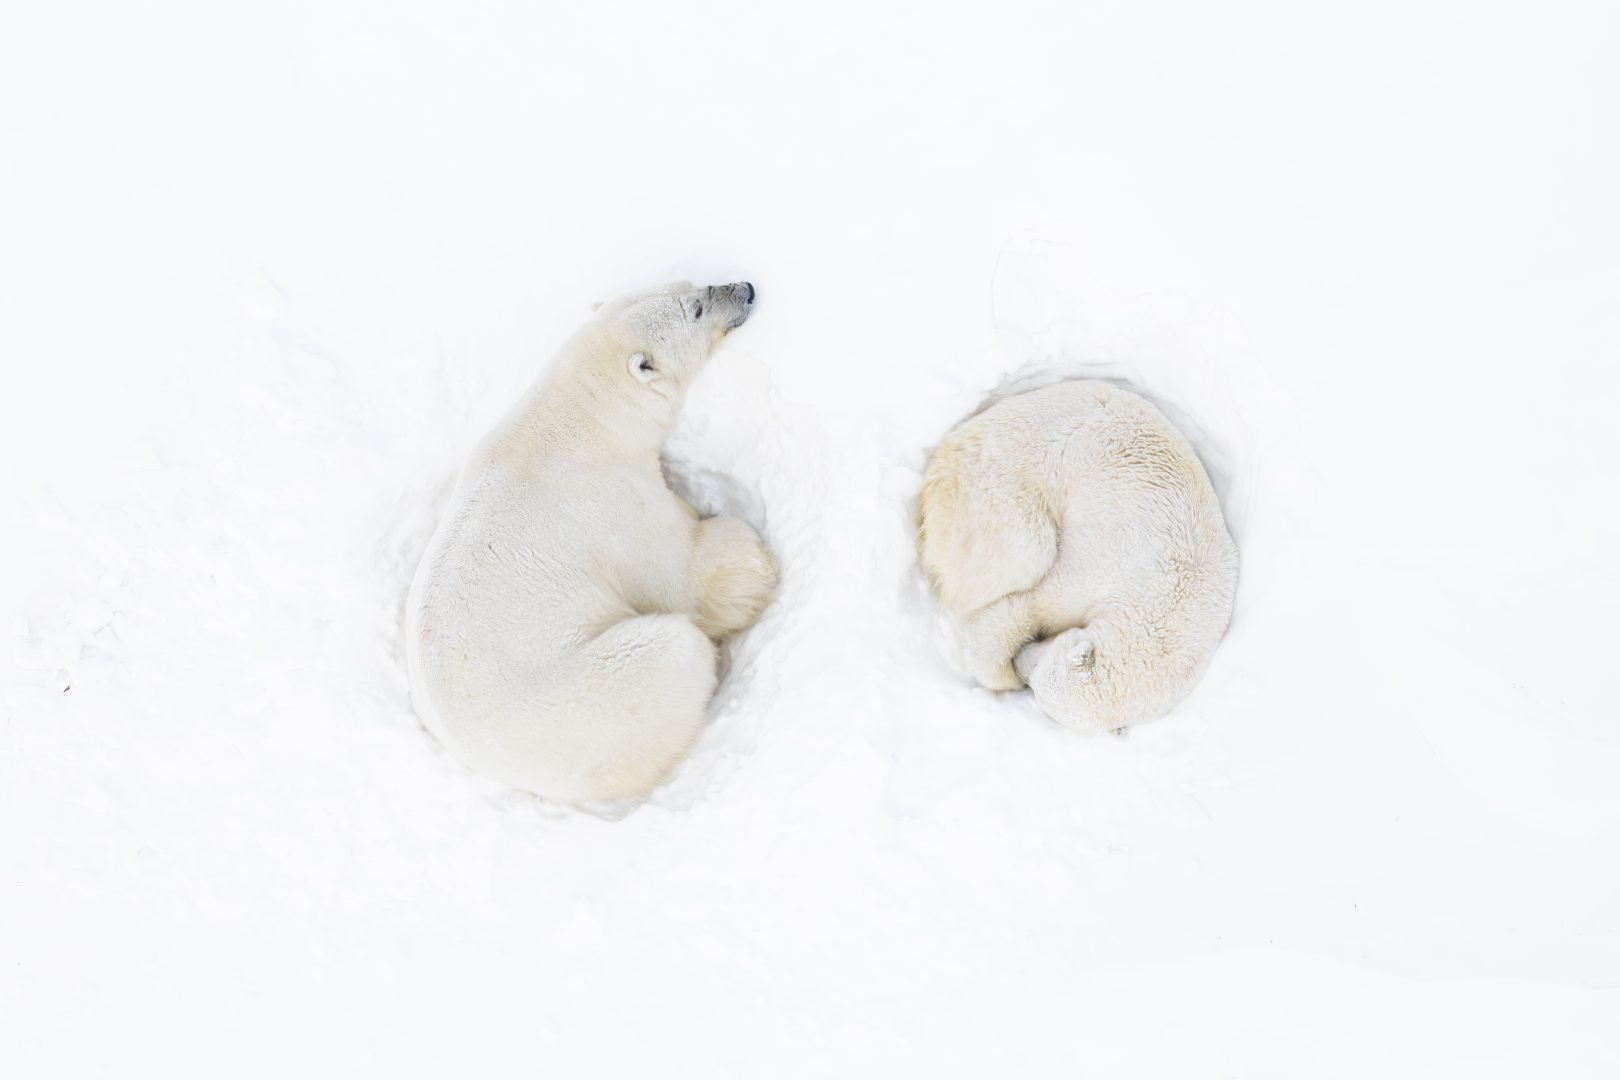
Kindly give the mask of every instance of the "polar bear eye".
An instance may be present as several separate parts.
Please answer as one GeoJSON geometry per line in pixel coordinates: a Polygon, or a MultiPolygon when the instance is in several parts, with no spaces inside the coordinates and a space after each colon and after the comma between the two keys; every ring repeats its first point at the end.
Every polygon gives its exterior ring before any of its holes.
{"type": "Polygon", "coordinates": [[[695,303],[693,314],[694,319],[702,317],[703,312],[703,306],[700,300],[695,303]]]}

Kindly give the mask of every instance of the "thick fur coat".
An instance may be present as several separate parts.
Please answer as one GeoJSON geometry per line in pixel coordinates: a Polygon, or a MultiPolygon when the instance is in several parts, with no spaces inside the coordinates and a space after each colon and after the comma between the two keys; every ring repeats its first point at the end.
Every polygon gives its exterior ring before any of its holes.
{"type": "Polygon", "coordinates": [[[749,283],[703,288],[680,283],[610,301],[562,347],[546,375],[473,452],[413,584],[407,607],[407,654],[413,704],[429,730],[466,764],[494,778],[554,800],[592,804],[644,795],[680,760],[699,734],[717,681],[717,642],[754,624],[777,582],[774,558],[752,526],[732,517],[701,519],[667,487],[658,457],[689,386],[723,336],[748,318],[755,292],[749,283]]]}
{"type": "Polygon", "coordinates": [[[935,451],[927,467],[918,507],[920,558],[939,600],[957,631],[968,667],[979,684],[998,691],[1029,687],[1041,708],[1059,722],[1083,730],[1114,730],[1167,712],[1194,687],[1230,620],[1237,578],[1238,556],[1207,475],[1189,444],[1151,403],[1110,383],[1074,380],[1004,399],[956,427],[935,451]]]}

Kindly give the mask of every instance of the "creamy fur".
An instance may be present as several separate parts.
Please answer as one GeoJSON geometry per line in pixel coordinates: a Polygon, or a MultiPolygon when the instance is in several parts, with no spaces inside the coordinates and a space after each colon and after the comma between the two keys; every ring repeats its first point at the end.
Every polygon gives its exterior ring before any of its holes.
{"type": "Polygon", "coordinates": [[[1237,555],[1207,475],[1190,446],[1156,408],[1138,396],[1108,383],[1076,380],[1007,398],[957,426],[931,456],[919,501],[920,560],[959,636],[971,672],[981,685],[998,691],[1029,687],[1044,712],[1066,725],[1085,730],[1114,730],[1168,712],[1195,684],[1230,620],[1237,575],[1237,555]]]}
{"type": "Polygon", "coordinates": [[[644,795],[660,781],[697,738],[715,687],[718,640],[754,624],[777,582],[775,559],[752,527],[734,517],[702,520],[666,486],[658,457],[689,386],[722,336],[747,318],[755,292],[747,283],[703,289],[679,283],[605,304],[563,347],[541,380],[474,451],[414,581],[407,612],[407,648],[413,704],[428,728],[464,763],[497,779],[561,802],[588,803],[644,795]]]}

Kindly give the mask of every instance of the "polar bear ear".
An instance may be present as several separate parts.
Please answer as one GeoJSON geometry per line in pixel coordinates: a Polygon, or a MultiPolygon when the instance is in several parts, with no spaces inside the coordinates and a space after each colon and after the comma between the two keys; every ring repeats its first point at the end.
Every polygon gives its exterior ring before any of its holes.
{"type": "Polygon", "coordinates": [[[591,304],[591,310],[593,313],[599,310],[603,305],[604,301],[598,300],[591,304]]]}
{"type": "Polygon", "coordinates": [[[628,368],[631,374],[640,382],[647,383],[659,378],[659,373],[652,359],[646,352],[637,352],[631,353],[628,359],[628,368]]]}

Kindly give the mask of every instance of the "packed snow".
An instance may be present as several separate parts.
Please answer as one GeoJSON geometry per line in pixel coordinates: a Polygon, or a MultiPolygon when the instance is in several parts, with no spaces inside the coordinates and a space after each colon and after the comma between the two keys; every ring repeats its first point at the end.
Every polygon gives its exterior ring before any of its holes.
{"type": "Polygon", "coordinates": [[[1000,3],[986,7],[314,2],[13,5],[0,32],[0,451],[0,607],[10,644],[0,699],[0,1075],[177,1075],[1607,1077],[1620,1075],[1620,688],[1615,678],[1620,410],[1620,15],[1611,3],[1000,3]],[[403,596],[461,459],[601,297],[671,278],[754,281],[760,303],[703,374],[667,452],[671,480],[703,507],[755,521],[782,561],[782,590],[758,626],[733,641],[710,727],[693,756],[648,803],[616,820],[551,806],[468,773],[412,715],[400,651],[403,596]],[[1115,378],[1152,397],[1194,442],[1214,478],[1243,560],[1236,618],[1200,687],[1169,716],[1116,737],[1081,737],[962,675],[915,565],[911,505],[930,446],[989,398],[1074,375],[1115,378]]]}

